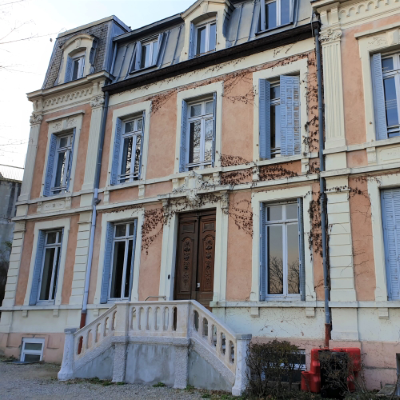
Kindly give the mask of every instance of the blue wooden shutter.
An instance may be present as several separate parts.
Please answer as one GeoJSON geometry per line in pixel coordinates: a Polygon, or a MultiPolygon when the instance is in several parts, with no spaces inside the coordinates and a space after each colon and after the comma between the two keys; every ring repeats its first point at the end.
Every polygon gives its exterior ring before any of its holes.
{"type": "Polygon", "coordinates": [[[141,42],[137,42],[136,47],[135,64],[135,70],[140,70],[141,66],[141,60],[142,46],[141,42]]]}
{"type": "Polygon", "coordinates": [[[215,164],[216,146],[216,130],[217,110],[217,93],[214,93],[213,96],[213,133],[212,152],[212,165],[214,168],[215,164]]]}
{"type": "Polygon", "coordinates": [[[280,94],[281,140],[281,156],[290,156],[301,153],[301,138],[300,115],[300,88],[299,77],[295,76],[280,76],[280,94]]]}
{"type": "Polygon", "coordinates": [[[72,79],[72,73],[73,61],[71,57],[67,56],[66,69],[65,78],[65,82],[70,82],[72,79]]]}
{"type": "Polygon", "coordinates": [[[36,305],[38,297],[39,291],[39,285],[41,277],[42,268],[44,253],[44,248],[46,233],[43,231],[39,231],[38,236],[37,249],[35,261],[32,282],[31,291],[29,303],[30,306],[36,305]]]}
{"type": "Polygon", "coordinates": [[[158,65],[159,61],[161,57],[160,57],[162,53],[162,46],[164,42],[165,33],[161,33],[160,35],[159,33],[157,44],[158,42],[158,48],[157,55],[155,60],[153,60],[153,65],[158,65]]]}
{"type": "Polygon", "coordinates": [[[96,38],[94,38],[90,52],[89,59],[90,65],[91,63],[91,68],[93,68],[93,72],[92,69],[90,73],[94,73],[95,72],[94,68],[94,64],[97,51],[98,45],[98,39],[96,38]]]}
{"type": "Polygon", "coordinates": [[[184,99],[182,102],[181,129],[181,133],[180,152],[180,158],[179,162],[180,166],[179,168],[179,172],[183,172],[186,170],[187,156],[188,151],[187,146],[187,127],[188,107],[187,103],[184,99]]]}
{"type": "Polygon", "coordinates": [[[270,85],[269,81],[261,79],[263,80],[259,80],[259,151],[260,159],[262,160],[271,158],[271,140],[270,101],[270,85]]]}
{"type": "Polygon", "coordinates": [[[45,179],[43,193],[44,196],[50,196],[51,194],[51,188],[53,179],[54,163],[56,154],[57,144],[57,138],[56,136],[52,134],[50,140],[49,150],[48,155],[47,166],[45,179]]]}
{"type": "Polygon", "coordinates": [[[127,71],[125,79],[131,73],[135,71],[135,63],[136,57],[135,59],[136,53],[136,44],[137,46],[136,42],[133,46],[132,54],[128,70],[127,71]]]}
{"type": "Polygon", "coordinates": [[[400,189],[382,191],[382,207],[383,223],[385,248],[386,268],[388,291],[388,296],[389,300],[400,300],[400,219],[400,189]]]}
{"type": "Polygon", "coordinates": [[[190,35],[189,48],[189,52],[188,56],[189,59],[193,58],[196,54],[195,45],[195,29],[194,24],[191,24],[190,29],[190,35]]]}
{"type": "Polygon", "coordinates": [[[101,290],[100,303],[103,304],[107,303],[108,300],[109,284],[111,270],[112,258],[113,243],[114,229],[114,225],[108,222],[106,230],[106,238],[104,260],[103,273],[101,290]]]}
{"type": "Polygon", "coordinates": [[[265,224],[265,205],[262,203],[260,203],[260,301],[264,301],[266,297],[267,293],[267,267],[266,258],[267,250],[266,246],[267,238],[267,230],[265,224]]]}
{"type": "Polygon", "coordinates": [[[142,118],[142,128],[141,147],[140,151],[139,170],[139,179],[141,179],[142,168],[143,152],[144,133],[145,131],[145,119],[146,115],[145,111],[143,111],[142,118]]]}
{"type": "Polygon", "coordinates": [[[115,185],[118,183],[117,181],[119,173],[120,157],[121,144],[122,130],[122,124],[123,126],[121,119],[117,118],[116,125],[114,140],[114,148],[112,162],[110,185],[115,185]]]}
{"type": "Polygon", "coordinates": [[[131,299],[131,295],[133,282],[133,276],[135,265],[134,266],[135,258],[136,243],[137,237],[137,219],[135,219],[134,222],[134,228],[133,243],[132,262],[130,277],[129,288],[129,299],[131,299]]]}
{"type": "Polygon", "coordinates": [[[260,31],[262,31],[266,29],[266,19],[265,6],[265,2],[266,1],[262,0],[260,2],[261,13],[260,11],[260,31]]]}
{"type": "Polygon", "coordinates": [[[71,149],[69,156],[68,165],[68,173],[66,179],[66,191],[70,190],[69,189],[70,181],[71,180],[72,166],[73,159],[74,147],[75,137],[76,129],[74,128],[72,136],[71,149]]]}
{"type": "Polygon", "coordinates": [[[379,140],[388,139],[387,130],[386,112],[385,105],[385,98],[383,82],[382,71],[382,67],[381,54],[374,54],[372,58],[372,69],[373,81],[374,103],[375,117],[376,135],[376,139],[379,140]]]}
{"type": "Polygon", "coordinates": [[[301,300],[304,301],[306,300],[305,285],[305,260],[304,237],[304,232],[303,209],[303,199],[299,197],[297,201],[298,207],[298,221],[299,243],[299,270],[300,288],[300,292],[301,300]]]}

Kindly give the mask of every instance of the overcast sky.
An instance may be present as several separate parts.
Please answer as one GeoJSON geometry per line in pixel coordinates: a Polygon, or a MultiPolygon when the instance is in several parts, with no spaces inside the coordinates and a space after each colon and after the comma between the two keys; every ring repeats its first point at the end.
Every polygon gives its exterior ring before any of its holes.
{"type": "Polygon", "coordinates": [[[41,88],[56,37],[59,33],[114,14],[133,29],[181,12],[187,9],[196,0],[0,0],[0,153],[0,164],[5,164],[23,167],[29,135],[29,117],[32,111],[32,106],[25,94],[41,88]],[[14,42],[34,35],[34,39],[14,42]],[[13,43],[4,44],[9,41],[13,43]]]}

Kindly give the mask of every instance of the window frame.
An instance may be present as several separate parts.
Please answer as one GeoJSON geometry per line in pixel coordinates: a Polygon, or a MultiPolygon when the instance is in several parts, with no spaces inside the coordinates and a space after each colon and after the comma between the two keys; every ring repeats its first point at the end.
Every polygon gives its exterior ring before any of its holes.
{"type": "MultiPolygon", "coordinates": [[[[204,170],[205,168],[215,166],[213,161],[214,157],[213,152],[215,152],[215,146],[214,142],[215,138],[215,133],[214,131],[215,127],[214,112],[210,114],[205,114],[206,107],[206,103],[214,102],[214,98],[209,96],[194,100],[190,101],[187,101],[187,111],[186,120],[187,124],[186,131],[186,158],[184,166],[185,171],[190,171],[196,169],[204,170]],[[200,162],[194,163],[189,163],[190,157],[191,144],[190,129],[190,123],[201,120],[200,145],[200,162]],[[204,161],[205,155],[205,127],[206,121],[210,121],[211,119],[213,126],[213,134],[212,147],[211,160],[206,162],[204,161]],[[190,115],[191,107],[201,104],[202,109],[202,113],[200,116],[192,117],[190,115]]],[[[214,110],[214,103],[213,108],[214,110]]]]}
{"type": "MultiPolygon", "coordinates": [[[[275,126],[275,130],[273,133],[272,126],[273,122],[272,119],[272,107],[280,106],[281,104],[281,97],[272,99],[272,95],[270,98],[270,103],[271,121],[270,120],[271,125],[270,127],[271,135],[270,140],[271,138],[271,159],[277,158],[281,158],[282,157],[281,153],[281,149],[280,144],[281,146],[280,127],[280,112],[279,115],[279,134],[278,136],[277,134],[276,123],[275,126]],[[276,147],[277,138],[279,136],[279,147],[280,148],[276,147]],[[272,146],[272,145],[274,139],[275,147],[272,146]]],[[[270,84],[270,88],[271,90],[276,87],[280,87],[280,83],[279,79],[271,79],[273,80],[269,80],[270,84]]],[[[276,112],[275,115],[277,115],[276,112]]]]}
{"type": "Polygon", "coordinates": [[[108,285],[107,302],[111,302],[110,303],[118,301],[130,300],[132,291],[133,281],[133,277],[135,265],[135,250],[137,238],[137,219],[129,221],[120,221],[112,223],[113,227],[112,247],[112,251],[110,261],[110,273],[108,285]],[[121,297],[117,298],[111,297],[111,293],[113,280],[115,242],[125,242],[124,259],[123,271],[122,275],[121,286],[121,297]],[[128,297],[122,296],[124,292],[123,288],[125,287],[126,283],[127,264],[129,248],[129,241],[132,240],[133,242],[131,260],[130,272],[129,293],[128,297]],[[125,225],[126,229],[125,236],[121,236],[117,237],[116,232],[117,226],[125,225]],[[134,226],[134,231],[132,235],[129,235],[129,227],[132,223],[134,226]]]}
{"type": "MultiPolygon", "coordinates": [[[[295,204],[298,208],[298,199],[291,199],[281,201],[261,203],[262,213],[260,240],[264,242],[265,249],[264,260],[262,260],[262,251],[260,256],[261,258],[260,263],[261,267],[265,269],[265,299],[260,301],[301,301],[301,274],[302,252],[305,251],[300,249],[300,242],[298,247],[299,269],[299,294],[288,294],[288,268],[287,255],[288,251],[287,240],[287,226],[297,223],[298,231],[303,230],[304,233],[304,223],[301,228],[298,213],[296,219],[286,219],[286,205],[295,204]],[[268,240],[267,227],[270,226],[283,226],[282,233],[282,237],[283,241],[282,245],[283,259],[283,294],[270,294],[268,288],[269,271],[268,250],[268,240]],[[282,210],[283,219],[274,221],[266,221],[266,209],[270,206],[278,206],[276,205],[285,206],[282,210]]],[[[261,294],[262,281],[262,274],[260,274],[260,292],[261,294]]],[[[260,250],[263,246],[260,242],[260,250]]]]}
{"type": "Polygon", "coordinates": [[[140,56],[141,57],[140,62],[140,69],[138,70],[142,70],[155,66],[157,63],[158,56],[160,49],[160,48],[157,49],[157,53],[155,56],[155,60],[153,60],[154,54],[154,47],[155,43],[158,47],[159,42],[158,38],[156,39],[152,38],[143,42],[140,42],[141,49],[140,56]],[[150,64],[146,66],[146,65],[142,66],[143,54],[143,48],[149,45],[150,45],[150,53],[151,57],[150,60],[151,60],[150,64]]]}
{"type": "Polygon", "coordinates": [[[75,81],[80,79],[84,77],[85,59],[86,54],[85,55],[85,52],[72,56],[71,57],[72,62],[71,81],[75,81]],[[76,62],[78,62],[78,66],[77,75],[75,79],[74,77],[74,66],[76,62]]]}
{"type": "Polygon", "coordinates": [[[43,354],[44,350],[45,340],[44,338],[22,338],[21,352],[20,359],[21,362],[25,362],[25,355],[40,355],[40,361],[44,360],[43,359],[43,354]],[[41,351],[35,350],[25,350],[25,344],[28,343],[42,344],[42,348],[41,351]]]}
{"type": "Polygon", "coordinates": [[[54,162],[51,181],[50,196],[59,195],[67,191],[68,184],[68,180],[71,175],[72,163],[70,159],[73,153],[74,132],[69,132],[56,135],[57,144],[56,142],[56,148],[54,156],[54,162]],[[62,186],[56,187],[55,184],[56,183],[58,166],[59,159],[58,157],[59,153],[66,151],[65,163],[65,167],[63,177],[65,184],[62,186]],[[68,138],[68,145],[60,148],[60,143],[63,138],[68,138]]]}
{"type": "Polygon", "coordinates": [[[122,125],[121,140],[119,152],[120,152],[118,164],[118,169],[117,180],[116,184],[122,184],[129,183],[137,181],[141,179],[141,169],[143,153],[144,127],[145,122],[145,118],[143,114],[141,116],[137,116],[121,121],[122,125]],[[130,174],[122,174],[122,165],[124,154],[124,141],[131,136],[134,140],[134,145],[132,142],[132,148],[130,174]],[[132,162],[133,149],[136,149],[138,135],[141,137],[139,163],[139,170],[136,178],[135,176],[134,171],[135,166],[136,153],[132,162]],[[135,126],[140,119],[142,121],[142,125],[141,130],[136,130],[126,133],[125,130],[126,125],[131,122],[134,122],[135,126]],[[122,179],[126,179],[123,182],[122,179]]]}
{"type": "Polygon", "coordinates": [[[63,236],[63,229],[54,229],[45,231],[45,240],[41,256],[42,257],[40,274],[36,304],[54,304],[56,297],[58,286],[58,279],[60,271],[61,259],[63,236]],[[55,254],[53,262],[52,274],[50,284],[50,291],[53,286],[54,290],[50,299],[44,300],[40,299],[43,281],[43,275],[45,263],[45,258],[46,250],[51,248],[55,248],[55,254]],[[47,240],[50,233],[56,233],[58,239],[55,243],[47,244],[47,240]],[[57,271],[57,276],[55,276],[55,271],[57,271]],[[56,281],[54,287],[54,280],[56,281]]]}
{"type": "MultiPolygon", "coordinates": [[[[399,50],[387,53],[381,53],[381,61],[391,58],[393,59],[393,65],[394,69],[388,72],[384,72],[382,67],[382,78],[384,88],[384,84],[385,79],[394,77],[396,95],[397,107],[398,124],[390,126],[388,125],[388,121],[386,115],[386,98],[385,101],[385,114],[387,130],[387,138],[389,139],[400,136],[400,53],[399,50]],[[397,134],[390,136],[392,132],[397,134]],[[392,128],[396,126],[396,129],[392,128]]],[[[386,96],[385,88],[384,92],[386,96]]]]}
{"type": "Polygon", "coordinates": [[[193,57],[198,57],[216,51],[218,34],[217,27],[217,20],[213,18],[202,22],[194,26],[194,31],[192,47],[192,51],[193,57]],[[206,30],[205,45],[205,52],[201,53],[197,53],[198,46],[199,32],[204,26],[206,30]],[[211,50],[209,49],[211,36],[210,35],[211,25],[215,25],[215,48],[211,50]]]}
{"type": "Polygon", "coordinates": [[[290,4],[289,17],[289,22],[282,25],[281,0],[261,0],[260,5],[260,13],[258,29],[257,33],[261,33],[269,31],[293,24],[294,14],[295,0],[289,0],[290,4]],[[275,3],[273,2],[277,3],[276,10],[276,26],[272,28],[267,28],[267,15],[266,10],[267,4],[275,3]]]}

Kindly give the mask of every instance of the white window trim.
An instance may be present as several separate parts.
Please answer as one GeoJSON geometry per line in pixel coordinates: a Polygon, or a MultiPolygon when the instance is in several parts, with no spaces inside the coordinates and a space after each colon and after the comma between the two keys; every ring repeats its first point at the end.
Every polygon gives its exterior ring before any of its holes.
{"type": "MultiPolygon", "coordinates": [[[[285,218],[285,220],[281,220],[278,224],[273,221],[269,222],[263,221],[264,226],[285,226],[286,235],[284,236],[286,237],[282,247],[283,251],[283,260],[287,262],[283,265],[283,288],[285,289],[287,285],[288,277],[288,272],[287,259],[286,261],[287,253],[287,226],[296,222],[299,224],[298,218],[290,220],[285,218]]],[[[272,294],[268,293],[268,284],[266,281],[266,286],[265,301],[301,301],[301,293],[295,294],[272,294]]],[[[286,201],[273,202],[263,203],[262,206],[265,207],[269,205],[280,205],[295,204],[298,208],[297,202],[297,198],[289,199],[286,201]]],[[[266,259],[264,265],[267,270],[265,277],[267,278],[269,271],[268,272],[269,266],[266,259]]],[[[263,233],[260,233],[261,240],[266,240],[266,236],[263,236],[263,233]]],[[[300,248],[299,250],[299,261],[301,255],[300,248]]],[[[266,249],[268,248],[268,244],[266,243],[266,249]]],[[[299,267],[300,269],[300,262],[299,267]]],[[[300,288],[300,281],[299,286],[300,288]]]]}
{"type": "MultiPolygon", "coordinates": [[[[83,73],[83,77],[87,76],[90,72],[91,65],[89,61],[90,59],[90,52],[93,45],[94,37],[86,34],[80,34],[73,37],[66,42],[63,46],[63,59],[60,68],[58,76],[57,83],[60,84],[66,83],[65,81],[66,75],[66,69],[68,57],[75,58],[77,54],[84,54],[85,60],[84,70],[83,73]]],[[[75,82],[71,81],[67,83],[75,82]]]]}
{"type": "MultiPolygon", "coordinates": [[[[110,263],[111,261],[109,282],[108,295],[108,303],[119,301],[129,300],[129,297],[122,296],[123,292],[124,282],[126,285],[126,272],[128,268],[130,268],[127,264],[127,260],[129,248],[128,245],[129,240],[133,240],[135,237],[135,232],[131,235],[124,235],[126,236],[116,238],[115,235],[116,225],[125,225],[125,230],[127,225],[134,223],[134,220],[130,220],[126,221],[121,221],[121,223],[113,223],[113,235],[112,239],[113,243],[111,256],[110,263]],[[124,259],[123,274],[121,284],[121,298],[112,298],[111,295],[112,280],[113,272],[114,257],[115,243],[118,242],[125,242],[124,259]]],[[[133,261],[133,271],[135,268],[135,263],[134,265],[135,260],[131,260],[133,261]]],[[[136,234],[136,236],[136,242],[138,239],[136,234]]],[[[136,243],[134,243],[135,249],[136,247],[136,243]]],[[[136,228],[137,230],[137,223],[136,228]]]]}
{"type": "Polygon", "coordinates": [[[155,66],[157,62],[157,57],[160,51],[160,49],[158,49],[156,57],[156,60],[153,60],[153,55],[154,55],[153,51],[154,47],[154,43],[158,44],[158,35],[157,38],[150,39],[140,43],[142,48],[141,50],[143,53],[143,47],[150,45],[151,62],[150,63],[148,66],[143,66],[142,68],[142,60],[140,60],[140,70],[142,70],[155,66]]]}
{"type": "MultiPolygon", "coordinates": [[[[180,147],[182,134],[181,130],[182,112],[182,101],[192,102],[192,99],[209,95],[216,92],[217,98],[216,117],[215,148],[215,159],[214,168],[222,166],[220,160],[222,136],[222,112],[223,90],[223,82],[217,82],[208,85],[178,92],[177,97],[177,124],[176,139],[175,158],[174,173],[179,175],[180,157],[180,147]]],[[[212,166],[203,171],[212,172],[212,166]]],[[[188,172],[183,172],[182,174],[188,174],[188,172]]]]}
{"type": "Polygon", "coordinates": [[[45,343],[45,338],[23,338],[22,341],[21,351],[20,360],[22,362],[24,362],[25,354],[36,355],[40,355],[40,361],[44,360],[43,359],[43,355],[45,343]],[[41,352],[37,351],[29,350],[24,350],[25,344],[26,343],[38,343],[42,344],[42,348],[41,352]]]}
{"type": "MultiPolygon", "coordinates": [[[[372,32],[370,31],[355,34],[355,38],[358,39],[359,45],[359,52],[361,61],[364,98],[365,126],[366,128],[366,142],[373,142],[377,141],[376,136],[373,85],[372,81],[371,58],[374,53],[389,53],[391,50],[391,46],[398,44],[397,37],[398,28],[400,27],[400,22],[389,26],[394,29],[390,29],[386,26],[377,29],[372,32]]],[[[396,136],[386,140],[395,140],[396,136]]]]}
{"type": "Polygon", "coordinates": [[[118,110],[113,111],[112,124],[112,132],[110,142],[110,150],[108,167],[107,182],[105,190],[114,190],[125,187],[127,186],[125,185],[136,186],[142,185],[146,178],[149,141],[151,105],[151,101],[147,101],[117,109],[118,110]],[[132,182],[120,183],[114,185],[110,185],[113,159],[115,151],[114,146],[114,141],[117,122],[117,119],[124,119],[128,120],[130,116],[144,112],[145,112],[145,124],[143,134],[143,147],[141,176],[140,179],[132,182]]]}
{"type": "MultiPolygon", "coordinates": [[[[260,228],[260,215],[259,211],[262,203],[269,203],[287,201],[303,197],[303,222],[304,236],[305,280],[306,296],[305,307],[310,307],[306,302],[313,303],[314,307],[316,303],[316,294],[314,290],[314,278],[312,254],[308,245],[308,238],[311,230],[311,226],[309,218],[308,212],[312,198],[312,185],[308,186],[298,187],[283,189],[276,191],[260,192],[252,194],[253,224],[252,257],[252,283],[251,288],[250,301],[256,302],[260,302],[260,228]]],[[[280,301],[277,297],[275,301],[280,301]]]]}
{"type": "MultiPolygon", "coordinates": [[[[66,132],[58,135],[57,136],[56,153],[55,155],[53,168],[51,185],[50,190],[51,196],[59,195],[57,194],[52,194],[55,188],[56,170],[57,172],[58,162],[58,155],[60,148],[60,144],[61,138],[66,138],[64,137],[72,138],[67,140],[72,143],[73,137],[73,132],[66,132]]],[[[64,174],[64,178],[67,178],[68,174],[68,170],[69,160],[71,156],[72,147],[73,146],[70,145],[66,146],[67,150],[66,166],[64,174]]],[[[60,186],[61,190],[60,194],[65,193],[67,185],[67,181],[65,179],[65,183],[64,186],[60,186]]]]}
{"type": "MultiPolygon", "coordinates": [[[[137,228],[135,248],[134,268],[133,275],[133,281],[130,301],[134,302],[139,300],[139,280],[141,256],[142,236],[142,227],[144,220],[144,209],[137,209],[133,210],[125,210],[121,212],[103,213],[101,224],[100,252],[99,257],[97,279],[94,301],[94,305],[100,306],[102,284],[104,263],[104,250],[106,247],[107,225],[109,223],[114,223],[130,221],[137,219],[137,228]]],[[[110,304],[113,300],[109,300],[110,304]]]]}
{"type": "MultiPolygon", "coordinates": [[[[306,105],[307,99],[307,81],[308,71],[307,58],[305,58],[286,65],[275,68],[271,68],[259,71],[253,73],[253,87],[255,88],[255,92],[253,112],[253,157],[255,162],[260,162],[259,143],[259,79],[273,80],[278,78],[282,75],[292,75],[299,74],[300,80],[300,114],[301,128],[300,132],[301,136],[301,154],[295,157],[304,157],[304,155],[308,150],[306,145],[303,140],[303,137],[308,136],[304,121],[308,121],[307,109],[306,105]]],[[[283,162],[294,156],[288,157],[280,156],[279,159],[283,162]]],[[[301,164],[306,166],[307,162],[301,164]]]]}
{"type": "MultiPolygon", "coordinates": [[[[65,264],[67,253],[67,249],[70,227],[70,221],[69,217],[64,219],[52,220],[40,222],[37,222],[34,227],[34,235],[33,246],[30,265],[28,281],[24,302],[24,306],[29,306],[29,303],[32,285],[33,276],[37,252],[38,250],[38,243],[39,231],[45,231],[63,229],[63,236],[61,246],[61,255],[58,276],[57,289],[54,303],[55,307],[61,305],[64,274],[65,268],[65,264]]],[[[47,304],[51,302],[40,302],[40,304],[46,303],[47,304]]]]}
{"type": "MultiPolygon", "coordinates": [[[[381,190],[397,188],[399,187],[399,180],[397,175],[383,175],[385,176],[380,176],[375,179],[368,180],[368,193],[370,198],[371,208],[371,218],[373,237],[373,246],[376,284],[375,293],[375,302],[388,302],[386,263],[384,240],[384,236],[382,220],[381,190]]],[[[390,301],[391,304],[394,301],[390,301]]]]}
{"type": "MultiPolygon", "coordinates": [[[[45,240],[43,248],[43,258],[41,263],[40,276],[37,295],[36,304],[40,306],[41,305],[49,305],[54,304],[54,300],[40,300],[41,289],[43,282],[43,272],[45,263],[45,259],[44,255],[47,249],[52,247],[57,249],[56,253],[62,252],[62,241],[51,245],[48,245],[46,242],[48,233],[57,231],[57,234],[63,235],[62,229],[55,230],[45,231],[45,240]]],[[[54,283],[54,278],[56,281],[56,294],[59,288],[58,284],[59,272],[59,267],[57,270],[57,276],[54,275],[55,265],[57,259],[57,255],[53,261],[52,280],[50,284],[50,290],[54,283]]],[[[59,264],[61,260],[60,258],[59,264]]]]}
{"type": "MultiPolygon", "coordinates": [[[[83,118],[82,111],[78,114],[66,117],[59,116],[61,117],[56,120],[52,120],[49,125],[47,137],[47,141],[46,154],[43,171],[42,180],[41,197],[47,199],[70,196],[73,192],[75,177],[75,173],[78,156],[79,142],[83,118]],[[70,175],[69,189],[68,192],[63,192],[59,194],[48,196],[47,197],[43,195],[47,170],[47,166],[50,148],[51,136],[53,134],[60,136],[68,133],[75,128],[75,133],[73,155],[72,165],[70,175]]],[[[52,182],[54,182],[54,169],[53,171],[52,182]]]]}
{"type": "Polygon", "coordinates": [[[217,20],[214,18],[212,18],[197,24],[194,26],[194,30],[193,47],[192,51],[193,57],[198,57],[205,54],[216,51],[216,49],[212,50],[209,49],[202,53],[197,54],[197,49],[198,33],[199,29],[203,28],[204,26],[206,29],[206,35],[205,39],[206,49],[209,47],[210,41],[210,26],[213,24],[217,25],[216,26],[216,45],[217,47],[218,35],[217,28],[218,28],[217,24],[217,20]]]}

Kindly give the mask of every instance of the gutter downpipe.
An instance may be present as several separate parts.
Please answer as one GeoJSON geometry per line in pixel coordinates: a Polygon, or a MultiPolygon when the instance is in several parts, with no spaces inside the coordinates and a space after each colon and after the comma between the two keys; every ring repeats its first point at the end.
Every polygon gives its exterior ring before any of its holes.
{"type": "Polygon", "coordinates": [[[94,194],[92,206],[92,217],[90,234],[89,251],[86,272],[84,295],[81,314],[80,329],[82,329],[86,324],[88,297],[92,263],[93,255],[95,231],[97,215],[97,206],[100,201],[98,197],[98,192],[100,180],[101,165],[104,142],[105,133],[109,101],[109,92],[105,90],[104,106],[100,130],[100,140],[98,149],[94,189],[94,194]]]}
{"type": "Polygon", "coordinates": [[[314,32],[316,44],[317,71],[318,93],[318,105],[319,127],[319,142],[320,180],[320,196],[321,218],[322,242],[323,265],[324,285],[324,298],[325,326],[325,333],[324,344],[327,349],[329,346],[329,341],[331,337],[331,312],[329,307],[330,295],[330,290],[328,280],[327,248],[326,219],[326,205],[325,180],[320,173],[325,172],[324,156],[323,152],[324,148],[324,134],[323,130],[324,124],[324,120],[322,94],[322,80],[321,57],[319,34],[319,29],[315,27],[314,32]]]}

